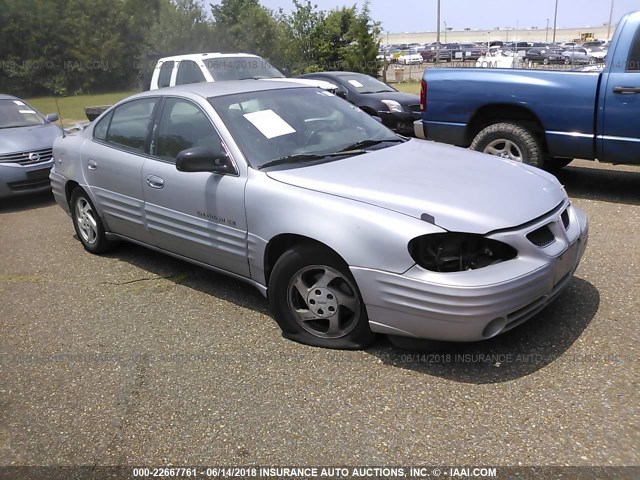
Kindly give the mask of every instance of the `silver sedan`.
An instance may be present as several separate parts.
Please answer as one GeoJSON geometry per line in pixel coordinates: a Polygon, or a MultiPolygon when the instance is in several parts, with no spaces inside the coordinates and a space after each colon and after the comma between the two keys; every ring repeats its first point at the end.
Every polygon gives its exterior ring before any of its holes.
{"type": "Polygon", "coordinates": [[[115,240],[128,240],[251,283],[269,299],[275,318],[287,338],[312,345],[336,348],[364,348],[378,334],[455,341],[476,341],[493,337],[526,321],[552,301],[569,283],[584,251],[587,239],[587,218],[572,205],[560,183],[546,172],[508,160],[452,147],[398,136],[356,107],[326,91],[294,84],[248,81],[190,85],[147,92],[129,98],[112,107],[82,131],[55,141],[51,180],[56,201],[71,216],[77,235],[87,251],[98,254],[112,247],[115,240]]]}

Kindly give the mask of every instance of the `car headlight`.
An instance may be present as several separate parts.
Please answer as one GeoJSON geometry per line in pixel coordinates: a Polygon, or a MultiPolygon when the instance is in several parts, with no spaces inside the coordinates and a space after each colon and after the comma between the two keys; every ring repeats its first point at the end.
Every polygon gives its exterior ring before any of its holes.
{"type": "Polygon", "coordinates": [[[455,272],[478,269],[512,259],[517,256],[517,251],[512,247],[504,243],[475,234],[451,232],[422,235],[410,241],[408,247],[410,255],[417,264],[427,270],[438,272],[455,272]]]}
{"type": "Polygon", "coordinates": [[[381,102],[387,106],[390,112],[394,112],[398,113],[399,112],[403,112],[403,109],[399,102],[392,100],[381,100],[381,102]]]}

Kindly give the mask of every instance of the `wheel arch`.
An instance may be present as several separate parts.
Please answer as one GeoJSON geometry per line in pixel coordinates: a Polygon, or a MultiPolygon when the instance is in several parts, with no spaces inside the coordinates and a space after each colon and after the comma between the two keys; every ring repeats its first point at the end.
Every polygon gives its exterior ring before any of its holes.
{"type": "Polygon", "coordinates": [[[466,146],[470,145],[481,130],[495,123],[508,122],[517,124],[527,128],[540,138],[544,151],[548,151],[545,139],[545,130],[543,125],[538,116],[530,109],[521,105],[505,104],[491,104],[480,107],[473,115],[467,126],[465,137],[466,146]]]}
{"type": "Polygon", "coordinates": [[[378,115],[377,111],[373,108],[369,106],[365,105],[360,105],[359,108],[363,111],[371,116],[378,116],[378,115]]]}
{"type": "Polygon", "coordinates": [[[71,198],[76,188],[81,188],[79,184],[75,181],[73,180],[69,180],[65,185],[65,198],[67,203],[71,208],[71,198]]]}
{"type": "Polygon", "coordinates": [[[307,245],[317,246],[330,252],[338,258],[347,266],[349,265],[340,254],[328,245],[322,242],[300,234],[288,233],[284,233],[275,236],[268,242],[265,248],[264,259],[264,268],[265,284],[268,285],[270,276],[277,261],[284,253],[293,247],[307,245]]]}

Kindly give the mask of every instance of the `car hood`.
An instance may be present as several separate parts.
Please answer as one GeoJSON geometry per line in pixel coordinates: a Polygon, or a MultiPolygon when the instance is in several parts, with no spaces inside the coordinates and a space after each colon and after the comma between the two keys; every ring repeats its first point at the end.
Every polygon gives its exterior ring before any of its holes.
{"type": "Polygon", "coordinates": [[[425,214],[433,218],[436,225],[446,230],[483,234],[492,231],[521,225],[550,211],[567,198],[563,188],[553,176],[541,170],[514,162],[456,147],[418,140],[412,140],[403,144],[323,164],[285,170],[271,171],[267,173],[270,178],[294,186],[360,201],[420,219],[425,214]]]}
{"type": "Polygon", "coordinates": [[[62,136],[62,131],[58,126],[49,123],[47,124],[34,126],[0,129],[0,155],[47,148],[51,148],[55,138],[62,136]]]}
{"type": "Polygon", "coordinates": [[[403,105],[416,105],[420,104],[420,99],[418,95],[411,94],[400,92],[382,92],[378,93],[362,94],[367,98],[375,99],[379,101],[386,100],[394,100],[403,105]]]}

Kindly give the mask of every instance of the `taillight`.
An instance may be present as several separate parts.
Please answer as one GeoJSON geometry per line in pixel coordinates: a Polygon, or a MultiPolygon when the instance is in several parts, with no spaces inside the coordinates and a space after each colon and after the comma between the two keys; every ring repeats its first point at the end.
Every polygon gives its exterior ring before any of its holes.
{"type": "Polygon", "coordinates": [[[420,101],[421,109],[422,111],[426,111],[426,107],[427,87],[427,82],[423,79],[421,82],[420,101]]]}

